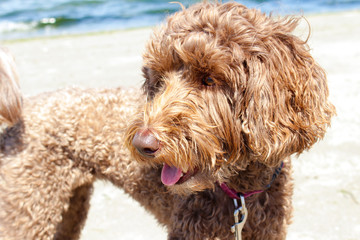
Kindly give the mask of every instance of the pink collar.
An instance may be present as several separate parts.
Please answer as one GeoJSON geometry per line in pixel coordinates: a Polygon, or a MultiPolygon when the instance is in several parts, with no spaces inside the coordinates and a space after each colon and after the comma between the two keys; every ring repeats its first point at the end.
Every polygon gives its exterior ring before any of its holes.
{"type": "Polygon", "coordinates": [[[220,186],[223,191],[231,198],[240,200],[241,199],[240,196],[241,195],[245,198],[247,198],[255,194],[264,192],[264,190],[258,190],[242,193],[238,193],[233,189],[229,188],[226,183],[221,183],[220,186]]]}
{"type": "Polygon", "coordinates": [[[270,188],[270,187],[273,182],[277,177],[280,173],[283,167],[284,167],[284,163],[282,161],[280,165],[277,169],[276,169],[274,174],[273,175],[272,179],[268,185],[266,186],[264,190],[256,190],[243,193],[239,193],[229,187],[228,186],[225,182],[220,184],[220,187],[230,198],[235,199],[241,199],[240,196],[242,196],[245,198],[247,198],[255,194],[264,192],[266,189],[270,188]]]}

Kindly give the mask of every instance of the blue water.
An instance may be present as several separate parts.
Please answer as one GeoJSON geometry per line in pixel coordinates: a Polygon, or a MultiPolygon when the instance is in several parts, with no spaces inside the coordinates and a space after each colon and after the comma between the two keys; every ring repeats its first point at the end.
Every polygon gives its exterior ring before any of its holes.
{"type": "MultiPolygon", "coordinates": [[[[67,34],[82,33],[104,31],[151,26],[160,22],[168,15],[178,10],[180,5],[168,3],[172,0],[156,0],[152,1],[146,0],[0,0],[0,40],[26,38],[67,34]]],[[[238,1],[250,7],[258,8],[266,12],[274,12],[278,14],[293,14],[325,12],[353,9],[360,9],[360,0],[245,0],[238,1]]],[[[193,0],[180,1],[186,6],[199,1],[193,0]]]]}

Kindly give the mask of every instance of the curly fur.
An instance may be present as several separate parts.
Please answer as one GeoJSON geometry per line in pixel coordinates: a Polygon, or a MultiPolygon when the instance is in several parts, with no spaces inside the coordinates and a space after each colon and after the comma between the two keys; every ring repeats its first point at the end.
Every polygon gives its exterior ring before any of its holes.
{"type": "Polygon", "coordinates": [[[45,93],[34,97],[22,99],[18,86],[17,77],[13,59],[6,51],[0,50],[0,81],[1,85],[0,124],[5,127],[0,131],[0,239],[8,240],[59,239],[78,239],[86,218],[89,206],[89,201],[92,191],[92,185],[95,179],[103,179],[108,180],[123,188],[127,191],[131,191],[138,180],[136,176],[141,175],[144,169],[138,168],[135,162],[130,162],[129,153],[123,146],[122,140],[127,121],[134,112],[135,106],[141,101],[139,91],[119,89],[98,90],[92,89],[83,90],[79,89],[68,89],[50,93],[45,93]]]}
{"type": "Polygon", "coordinates": [[[335,110],[328,100],[328,90],[324,72],[313,59],[305,42],[291,34],[298,22],[296,18],[275,19],[236,3],[200,3],[173,15],[153,35],[144,54],[145,96],[138,91],[121,89],[96,90],[67,89],[22,99],[13,60],[4,50],[0,54],[0,226],[0,239],[78,239],[86,218],[94,179],[105,179],[120,187],[153,214],[168,230],[168,239],[234,239],[229,227],[233,224],[233,204],[231,199],[223,193],[218,184],[224,183],[239,192],[262,189],[270,182],[275,169],[283,161],[286,165],[268,190],[245,199],[250,214],[243,230],[243,239],[284,239],[291,214],[292,181],[290,156],[310,148],[318,139],[322,138],[335,110]],[[160,180],[163,163],[193,174],[192,178],[183,183],[167,187],[160,180]],[[159,149],[150,156],[142,155],[132,143],[137,133],[145,129],[151,138],[159,144],[159,149]],[[127,124],[134,115],[134,120],[127,124]],[[129,150],[123,146],[124,141],[129,150]]]}
{"type": "Polygon", "coordinates": [[[12,126],[18,122],[20,117],[22,108],[21,99],[22,99],[19,87],[17,72],[15,68],[14,59],[9,53],[7,49],[0,49],[0,69],[3,71],[0,71],[0,125],[0,131],[2,131],[7,127],[12,126]]]}
{"type": "Polygon", "coordinates": [[[306,42],[291,34],[298,24],[299,18],[273,18],[237,3],[211,3],[203,2],[181,11],[168,18],[166,23],[155,31],[146,48],[143,71],[145,77],[144,90],[148,100],[126,132],[126,143],[133,157],[140,163],[153,166],[167,165],[179,169],[185,174],[192,174],[191,178],[182,183],[169,186],[170,194],[174,194],[178,205],[173,210],[168,221],[169,239],[233,239],[229,231],[232,219],[232,205],[217,184],[225,182],[239,193],[262,189],[270,182],[276,167],[285,162],[285,168],[267,191],[247,199],[249,214],[243,233],[244,239],[284,239],[291,214],[291,201],[292,189],[290,156],[306,150],[323,137],[335,110],[328,100],[328,90],[326,76],[323,70],[310,55],[306,42]],[[144,154],[134,142],[141,138],[143,132],[154,143],[145,149],[148,153],[144,154]]]}

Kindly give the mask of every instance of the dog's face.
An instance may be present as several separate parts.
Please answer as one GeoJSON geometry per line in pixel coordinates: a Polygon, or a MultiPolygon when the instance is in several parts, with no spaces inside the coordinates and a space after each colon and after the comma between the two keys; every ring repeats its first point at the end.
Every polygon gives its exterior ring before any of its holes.
{"type": "Polygon", "coordinates": [[[146,49],[143,70],[145,78],[144,88],[148,101],[127,130],[126,143],[135,159],[145,163],[163,165],[161,178],[164,184],[177,192],[191,192],[213,187],[216,182],[223,182],[240,170],[245,169],[250,162],[258,162],[270,166],[276,166],[286,157],[294,153],[300,153],[312,145],[323,136],[335,109],[327,100],[328,92],[325,74],[309,54],[306,43],[290,34],[298,23],[295,19],[274,20],[259,12],[235,3],[220,4],[200,3],[169,17],[166,24],[155,31],[146,49]]]}

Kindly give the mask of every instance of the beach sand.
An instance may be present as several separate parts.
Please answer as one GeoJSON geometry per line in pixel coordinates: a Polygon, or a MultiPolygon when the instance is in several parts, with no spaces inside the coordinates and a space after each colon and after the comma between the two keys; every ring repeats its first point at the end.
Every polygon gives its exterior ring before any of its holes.
{"type": "MultiPolygon", "coordinates": [[[[288,239],[295,240],[299,239],[354,240],[360,240],[360,70],[360,11],[344,12],[305,16],[311,25],[312,33],[309,42],[313,56],[325,69],[328,75],[331,100],[337,108],[338,115],[333,119],[332,126],[324,140],[318,143],[309,151],[293,159],[295,184],[293,224],[289,228],[288,239]]],[[[141,72],[141,55],[146,41],[151,33],[151,29],[142,29],[85,35],[38,39],[2,43],[3,46],[7,46],[16,57],[20,74],[22,90],[26,96],[70,86],[93,87],[140,86],[142,81],[141,72]]],[[[108,183],[96,181],[88,219],[82,234],[82,240],[109,239],[135,240],[148,239],[166,239],[166,231],[158,225],[154,218],[120,190],[115,188],[108,183]]],[[[303,24],[297,34],[306,39],[308,29],[307,24],[303,24]]]]}

